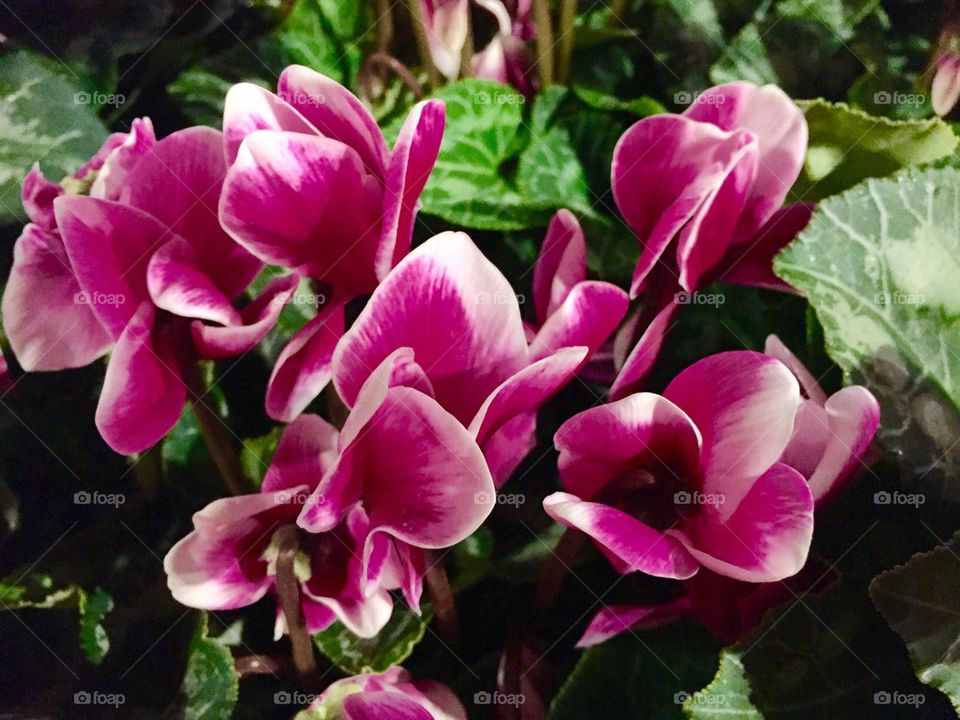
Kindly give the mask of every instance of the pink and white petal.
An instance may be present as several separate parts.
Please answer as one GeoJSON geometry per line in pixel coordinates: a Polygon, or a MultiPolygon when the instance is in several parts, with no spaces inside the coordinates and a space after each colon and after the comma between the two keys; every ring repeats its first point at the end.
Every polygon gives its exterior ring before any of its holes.
{"type": "Polygon", "coordinates": [[[53,203],[55,199],[65,192],[58,183],[47,180],[41,171],[39,163],[35,163],[23,180],[21,194],[21,202],[30,221],[48,232],[56,232],[56,221],[53,209],[53,203]]]}
{"type": "MultiPolygon", "coordinates": [[[[338,620],[336,613],[325,605],[312,599],[306,592],[302,592],[300,598],[300,604],[304,614],[307,630],[312,634],[325,630],[338,620]]],[[[277,601],[274,629],[274,641],[279,641],[288,631],[285,617],[281,605],[277,601]]]]}
{"type": "Polygon", "coordinates": [[[596,281],[583,281],[572,287],[561,304],[555,308],[537,334],[529,348],[531,360],[539,360],[564,347],[588,346],[588,358],[603,345],[615,330],[626,314],[629,303],[628,295],[618,287],[609,283],[596,281]]]}
{"type": "MultiPolygon", "coordinates": [[[[675,319],[680,307],[677,302],[670,302],[659,311],[624,361],[610,390],[609,397],[613,400],[618,400],[642,389],[645,379],[655,364],[667,335],[675,323],[675,319]]],[[[619,334],[616,339],[618,343],[627,335],[619,334]]],[[[625,327],[623,333],[629,330],[625,327]]]]}
{"type": "Polygon", "coordinates": [[[318,415],[302,414],[286,427],[279,442],[270,466],[265,474],[261,488],[264,493],[304,485],[312,490],[335,464],[339,455],[337,444],[339,434],[336,428],[318,415]]]}
{"type": "Polygon", "coordinates": [[[505,423],[487,439],[482,448],[495,485],[499,489],[507,482],[522,462],[536,445],[536,426],[537,412],[529,411],[513,417],[505,423]]]}
{"type": "Polygon", "coordinates": [[[575,216],[569,210],[561,209],[552,218],[547,230],[533,273],[533,299],[538,321],[542,326],[552,314],[557,311],[577,284],[586,280],[587,266],[587,254],[585,238],[581,227],[575,216]]]}
{"type": "Polygon", "coordinates": [[[324,137],[285,132],[257,131],[246,137],[224,183],[220,206],[220,218],[224,228],[237,242],[263,261],[292,269],[301,274],[356,292],[368,291],[375,286],[374,259],[381,229],[382,191],[376,178],[365,172],[359,155],[343,143],[324,137]]]}
{"type": "Polygon", "coordinates": [[[496,431],[512,419],[527,412],[535,411],[548,399],[570,381],[587,355],[587,347],[567,347],[559,350],[517,372],[502,383],[487,398],[469,425],[469,430],[482,448],[496,431]]]}
{"type": "Polygon", "coordinates": [[[393,267],[409,252],[419,198],[435,164],[440,148],[445,126],[445,104],[439,100],[429,100],[416,104],[408,115],[400,131],[387,168],[384,192],[383,228],[375,262],[377,278],[382,281],[393,267]]]}
{"type": "Polygon", "coordinates": [[[709,89],[684,113],[686,117],[703,122],[711,123],[726,131],[747,130],[756,136],[759,148],[759,162],[756,175],[740,225],[741,236],[751,236],[781,207],[789,189],[797,178],[802,167],[808,142],[808,127],[802,110],[779,88],[773,85],[758,86],[745,82],[734,82],[709,89]]]}
{"type": "Polygon", "coordinates": [[[92,302],[91,308],[114,338],[118,338],[142,302],[152,302],[147,289],[147,268],[151,254],[171,237],[167,228],[155,219],[139,210],[119,203],[84,196],[71,195],[58,198],[53,204],[65,248],[80,288],[92,302]]]}
{"type": "Polygon", "coordinates": [[[420,680],[412,684],[423,697],[419,702],[430,711],[433,720],[469,720],[461,701],[452,690],[441,683],[431,680],[420,680]]]}
{"type": "Polygon", "coordinates": [[[282,73],[278,82],[278,96],[297,110],[323,135],[353,148],[359,155],[369,172],[381,178],[385,175],[389,157],[389,150],[382,133],[374,118],[358,98],[346,88],[332,79],[306,67],[298,65],[290,65],[282,73]]]}
{"type": "Polygon", "coordinates": [[[827,396],[817,381],[805,366],[774,333],[766,338],[764,349],[765,354],[775,358],[787,366],[798,380],[802,391],[805,396],[819,405],[824,405],[827,400],[827,396]]]}
{"type": "Polygon", "coordinates": [[[575,415],[564,423],[554,436],[554,443],[560,454],[558,464],[563,487],[575,495],[591,499],[612,480],[638,467],[647,467],[683,477],[695,474],[699,464],[701,439],[696,427],[682,409],[663,397],[652,393],[637,393],[617,401],[594,407],[575,415]]]}
{"type": "Polygon", "coordinates": [[[459,75],[462,51],[467,38],[469,25],[469,0],[420,0],[423,6],[425,23],[430,54],[437,69],[449,80],[454,80],[459,75]]]}
{"type": "Polygon", "coordinates": [[[772,267],[775,256],[808,225],[814,207],[813,203],[794,203],[775,212],[767,222],[750,238],[732,245],[710,276],[716,281],[789,292],[794,292],[792,287],[774,274],[772,267]]]}
{"type": "Polygon", "coordinates": [[[807,481],[798,471],[778,462],[753,483],[746,495],[739,500],[732,512],[721,513],[720,509],[732,501],[728,498],[718,505],[703,505],[699,514],[682,522],[680,530],[671,531],[703,566],[721,575],[746,582],[773,582],[785,579],[800,571],[807,559],[813,532],[813,499],[807,481]]]}
{"type": "Polygon", "coordinates": [[[152,300],[157,307],[184,318],[193,318],[226,325],[241,325],[240,313],[231,304],[230,300],[207,273],[203,260],[192,243],[180,236],[175,235],[159,247],[150,259],[147,270],[147,286],[152,300]]]}
{"type": "Polygon", "coordinates": [[[113,338],[94,313],[86,295],[81,291],[59,237],[45,231],[35,224],[28,224],[14,246],[13,264],[3,293],[2,306],[3,328],[20,365],[27,371],[52,371],[85,366],[104,354],[113,343],[113,338]],[[43,305],[43,311],[38,311],[38,305],[43,305]]]}
{"type": "Polygon", "coordinates": [[[258,130],[268,130],[287,131],[314,135],[318,133],[303,116],[290,105],[269,90],[252,83],[237,83],[227,92],[224,104],[223,131],[223,144],[226,163],[228,167],[235,161],[241,144],[246,136],[258,130]]]}
{"type": "Polygon", "coordinates": [[[671,241],[731,172],[749,138],[741,133],[728,133],[712,125],[673,115],[659,115],[640,120],[628,129],[618,142],[614,152],[611,174],[612,189],[617,206],[641,244],[641,255],[635,271],[630,291],[631,297],[636,297],[644,286],[648,274],[666,250],[671,241]]]}
{"type": "Polygon", "coordinates": [[[424,549],[446,548],[467,537],[479,527],[493,509],[495,501],[493,482],[482,453],[472,436],[456,419],[431,398],[411,388],[393,387],[388,390],[379,408],[348,449],[365,458],[362,467],[364,504],[370,516],[371,532],[383,531],[402,541],[424,549]]]}
{"type": "Polygon", "coordinates": [[[937,67],[931,87],[931,101],[935,114],[942,117],[948,115],[953,109],[960,97],[960,55],[952,51],[944,54],[938,60],[937,67]]]}
{"type": "Polygon", "coordinates": [[[336,458],[334,466],[328,470],[305,503],[297,519],[298,526],[311,533],[322,533],[331,531],[338,526],[348,511],[361,497],[363,489],[363,459],[357,460],[353,448],[348,448],[336,458]]]}
{"type": "Polygon", "coordinates": [[[695,575],[700,565],[679,540],[648,526],[623,512],[603,504],[585,501],[572,494],[557,492],[546,497],[543,502],[544,510],[555,520],[566,527],[578,530],[590,537],[596,544],[622,561],[625,565],[619,572],[630,572],[639,571],[652,576],[676,579],[682,579],[695,575]]]}
{"type": "Polygon", "coordinates": [[[716,354],[700,360],[683,371],[668,385],[663,395],[685,411],[701,433],[703,486],[704,493],[722,494],[727,498],[719,512],[726,515],[736,510],[741,500],[749,493],[753,483],[777,461],[789,442],[800,401],[799,384],[791,371],[781,362],[764,354],[748,351],[733,351],[716,354]]]}
{"type": "Polygon", "coordinates": [[[809,480],[810,488],[815,502],[821,504],[834,496],[861,465],[865,466],[862,461],[878,429],[880,418],[880,409],[876,398],[863,386],[850,386],[840,390],[827,400],[825,407],[829,433],[825,451],[819,464],[809,480]]]}
{"type": "Polygon", "coordinates": [[[464,233],[446,232],[433,237],[405,257],[376,290],[334,353],[334,381],[341,398],[352,407],[365,378],[396,348],[413,348],[417,361],[430,379],[438,401],[465,425],[470,421],[488,395],[504,380],[528,364],[528,351],[517,300],[508,281],[464,233]]]}
{"type": "Polygon", "coordinates": [[[227,168],[224,161],[222,134],[217,130],[198,126],[175,132],[157,143],[136,165],[126,178],[121,199],[158,219],[174,233],[184,238],[193,247],[200,268],[228,298],[236,297],[249,285],[262,268],[262,263],[233,241],[219,224],[218,205],[227,168]]]}
{"type": "Polygon", "coordinates": [[[617,635],[637,629],[652,629],[692,615],[693,610],[688,598],[684,596],[662,605],[648,606],[616,605],[604,607],[593,617],[584,633],[578,641],[575,647],[586,648],[599,644],[617,635]]]}
{"type": "Polygon", "coordinates": [[[367,597],[352,597],[348,596],[328,597],[318,597],[312,598],[317,602],[330,608],[349,631],[361,638],[371,638],[377,635],[390,619],[393,608],[393,601],[388,592],[380,590],[367,597]]]}
{"type": "Polygon", "coordinates": [[[198,356],[207,359],[221,359],[242,355],[253,349],[270,331],[276,324],[281,313],[295,291],[300,278],[294,274],[274,279],[253,301],[240,311],[241,325],[228,327],[212,326],[200,321],[191,322],[191,334],[198,356]]]}
{"type": "Polygon", "coordinates": [[[142,303],[118,339],[108,365],[95,417],[97,427],[107,444],[118,453],[130,455],[147,449],[163,438],[179,419],[187,394],[187,388],[180,374],[175,346],[156,341],[154,328],[155,312],[152,304],[142,303]]]}
{"type": "Polygon", "coordinates": [[[105,158],[89,191],[89,196],[112,200],[118,200],[123,192],[130,173],[145,155],[152,150],[156,143],[153,126],[149,118],[135,118],[132,123],[130,131],[119,145],[111,150],[105,158]]]}
{"type": "Polygon", "coordinates": [[[331,299],[320,308],[317,314],[294,335],[281,352],[276,362],[268,382],[265,403],[267,413],[272,419],[283,422],[290,422],[300,415],[331,380],[334,348],[343,335],[344,325],[344,311],[342,303],[331,299]]]}
{"type": "Polygon", "coordinates": [[[803,399],[797,412],[792,437],[778,461],[797,470],[809,481],[823,457],[830,434],[826,411],[823,406],[812,400],[803,399]]]}
{"type": "Polygon", "coordinates": [[[415,701],[396,691],[369,691],[348,695],[343,702],[343,712],[345,720],[435,720],[430,712],[415,701]]]}
{"type": "Polygon", "coordinates": [[[400,572],[400,588],[404,598],[410,609],[417,615],[421,615],[421,608],[420,603],[423,590],[423,577],[426,571],[426,554],[420,549],[401,542],[393,542],[397,552],[398,563],[400,572]]]}

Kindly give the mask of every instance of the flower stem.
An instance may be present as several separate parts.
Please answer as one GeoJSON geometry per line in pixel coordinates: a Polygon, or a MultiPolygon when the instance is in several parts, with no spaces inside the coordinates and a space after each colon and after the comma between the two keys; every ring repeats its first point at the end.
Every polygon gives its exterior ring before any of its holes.
{"type": "Polygon", "coordinates": [[[406,0],[413,27],[416,42],[422,63],[427,73],[429,82],[432,88],[438,88],[441,82],[441,76],[433,60],[430,50],[423,8],[420,0],[406,0]]]}
{"type": "Polygon", "coordinates": [[[561,0],[558,43],[557,78],[558,83],[568,83],[570,78],[574,41],[575,37],[574,28],[576,18],[577,0],[561,0]]]}
{"type": "Polygon", "coordinates": [[[377,0],[376,5],[376,11],[377,51],[382,52],[388,52],[393,39],[394,29],[393,22],[392,9],[393,3],[389,0],[377,0]]]}
{"type": "Polygon", "coordinates": [[[467,29],[465,41],[461,53],[460,78],[467,78],[472,77],[472,60],[474,52],[474,44],[473,23],[471,13],[468,5],[467,20],[466,18],[467,29]]]}
{"type": "Polygon", "coordinates": [[[306,688],[312,688],[315,683],[317,667],[314,654],[313,643],[307,627],[299,596],[299,582],[295,574],[294,564],[299,547],[296,527],[288,525],[276,530],[279,537],[279,551],[276,563],[276,587],[291,644],[293,663],[302,685],[306,688]]]}
{"type": "Polygon", "coordinates": [[[218,414],[207,402],[208,393],[204,385],[199,367],[195,364],[191,370],[185,373],[193,411],[199,428],[213,460],[229,492],[234,495],[240,495],[249,492],[251,488],[230,440],[226,432],[226,426],[218,414]]]}
{"type": "Polygon", "coordinates": [[[436,551],[430,551],[427,556],[427,570],[425,574],[425,581],[441,636],[449,645],[456,645],[459,641],[459,619],[454,596],[442,558],[436,551]]]}
{"type": "Polygon", "coordinates": [[[583,534],[575,530],[567,529],[547,559],[539,575],[535,592],[534,602],[537,609],[547,609],[554,603],[576,557],[586,538],[583,534]]]}
{"type": "Polygon", "coordinates": [[[533,18],[536,29],[536,59],[535,63],[542,90],[553,83],[553,47],[554,43],[550,13],[549,0],[533,0],[533,18]]]}

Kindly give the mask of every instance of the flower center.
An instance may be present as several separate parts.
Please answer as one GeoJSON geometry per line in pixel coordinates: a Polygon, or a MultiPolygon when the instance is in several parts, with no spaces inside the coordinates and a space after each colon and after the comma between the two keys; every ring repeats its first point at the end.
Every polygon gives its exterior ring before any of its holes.
{"type": "Polygon", "coordinates": [[[691,498],[698,494],[695,490],[700,485],[687,477],[687,473],[674,465],[657,461],[647,462],[641,464],[628,466],[610,482],[603,489],[597,496],[597,500],[620,510],[658,530],[666,530],[676,525],[680,520],[696,515],[700,509],[698,504],[691,502],[691,498]]]}

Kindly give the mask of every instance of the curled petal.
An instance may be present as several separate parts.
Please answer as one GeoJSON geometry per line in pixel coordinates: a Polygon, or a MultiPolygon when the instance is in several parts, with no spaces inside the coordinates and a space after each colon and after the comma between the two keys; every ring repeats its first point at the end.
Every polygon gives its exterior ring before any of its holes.
{"type": "Polygon", "coordinates": [[[552,218],[538,256],[533,275],[533,298],[538,321],[542,325],[563,303],[575,285],[586,280],[587,264],[587,254],[585,238],[581,227],[575,216],[567,210],[561,209],[552,218]]]}
{"type": "Polygon", "coordinates": [[[337,443],[339,434],[335,427],[319,416],[304,413],[287,426],[283,433],[261,487],[262,491],[267,492],[304,485],[312,490],[329,469],[334,465],[338,456],[337,443]]]}
{"type": "Polygon", "coordinates": [[[30,221],[44,230],[50,232],[56,232],[56,222],[53,207],[53,201],[64,192],[62,187],[57,183],[47,180],[43,174],[38,163],[34,164],[22,182],[21,201],[30,221]]]}
{"type": "Polygon", "coordinates": [[[433,715],[424,707],[412,699],[400,693],[384,691],[370,691],[353,694],[346,697],[343,704],[344,717],[348,720],[434,720],[433,715]]]}
{"type": "Polygon", "coordinates": [[[949,114],[960,98],[960,55],[954,52],[947,52],[938,59],[937,68],[931,87],[931,100],[934,111],[937,115],[942,117],[949,114]]]}
{"type": "Polygon", "coordinates": [[[147,285],[152,299],[157,307],[184,318],[194,318],[224,325],[239,325],[241,321],[240,315],[203,267],[203,261],[192,243],[179,236],[175,236],[157,249],[150,259],[147,271],[147,285]]]}
{"type": "Polygon", "coordinates": [[[230,88],[226,96],[224,105],[223,136],[224,151],[227,166],[232,165],[236,158],[241,144],[246,136],[258,130],[272,130],[296,132],[313,135],[318,133],[299,112],[268,90],[252,83],[238,83],[230,88]]]}
{"type": "MultiPolygon", "coordinates": [[[[621,399],[632,393],[642,389],[644,381],[656,362],[667,335],[673,325],[680,306],[677,302],[669,302],[659,311],[624,361],[610,391],[610,398],[614,400],[621,399]]],[[[631,325],[626,325],[616,339],[620,350],[623,346],[622,339],[628,337],[631,325]]]]}
{"type": "Polygon", "coordinates": [[[468,35],[469,21],[469,0],[418,0],[423,4],[427,36],[431,55],[436,68],[449,80],[457,79],[460,69],[462,51],[468,35]]]}
{"type": "Polygon", "coordinates": [[[152,151],[156,143],[153,127],[149,118],[135,118],[129,133],[117,147],[113,148],[105,158],[90,189],[90,196],[111,200],[119,199],[132,170],[147,153],[152,151]]]}
{"type": "Polygon", "coordinates": [[[614,331],[627,312],[629,301],[627,294],[617,286],[605,282],[585,281],[579,283],[572,288],[563,301],[551,314],[530,344],[531,360],[538,360],[563,347],[587,346],[589,356],[598,350],[614,331]]]}
{"type": "MultiPolygon", "coordinates": [[[[601,643],[619,634],[637,629],[652,629],[692,614],[693,610],[689,599],[684,596],[674,601],[660,605],[646,606],[617,605],[604,607],[594,616],[586,630],[577,643],[577,648],[587,648],[601,643]]],[[[702,573],[698,573],[693,577],[697,577],[702,573]]]]}

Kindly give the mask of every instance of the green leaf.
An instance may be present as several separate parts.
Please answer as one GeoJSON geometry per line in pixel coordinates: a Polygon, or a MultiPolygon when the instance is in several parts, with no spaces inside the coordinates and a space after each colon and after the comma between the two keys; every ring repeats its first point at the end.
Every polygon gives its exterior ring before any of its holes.
{"type": "Polygon", "coordinates": [[[66,74],[64,69],[41,57],[25,51],[0,54],[0,225],[26,219],[20,205],[19,193],[22,179],[34,163],[39,161],[45,175],[56,181],[76,170],[97,151],[107,135],[107,130],[97,117],[95,107],[88,101],[79,79],[66,74]]]}
{"type": "MultiPolygon", "coordinates": [[[[310,278],[302,277],[292,298],[284,307],[275,326],[258,347],[258,351],[272,364],[276,360],[286,343],[311,319],[316,316],[317,301],[323,299],[315,293],[310,278]]],[[[253,282],[249,291],[251,297],[255,297],[273,280],[287,273],[285,269],[274,266],[267,266],[253,282]]]]}
{"type": "Polygon", "coordinates": [[[187,699],[184,715],[186,720],[230,720],[238,698],[239,682],[231,652],[226,645],[208,635],[208,616],[206,612],[200,614],[200,619],[190,643],[186,672],[181,688],[187,699]]]}
{"type": "Polygon", "coordinates": [[[247,476],[252,479],[257,487],[261,485],[265,474],[271,463],[284,429],[278,426],[264,435],[258,437],[245,439],[240,454],[240,461],[247,476]]]}
{"type": "Polygon", "coordinates": [[[223,112],[226,93],[233,84],[215,73],[205,70],[201,66],[185,70],[174,82],[167,86],[167,91],[173,100],[178,103],[182,112],[195,124],[204,125],[220,129],[223,123],[223,112]]]}
{"type": "Polygon", "coordinates": [[[194,454],[203,446],[203,442],[195,415],[190,407],[186,407],[175,425],[163,440],[162,455],[165,463],[185,467],[189,465],[194,454]]]}
{"type": "Polygon", "coordinates": [[[955,440],[960,428],[960,310],[960,235],[957,231],[957,218],[960,214],[960,171],[949,168],[905,173],[886,180],[872,180],[819,205],[809,227],[775,260],[775,271],[808,298],[824,328],[828,352],[850,381],[866,385],[881,403],[881,438],[914,476],[922,475],[930,486],[939,481],[942,495],[960,497],[954,471],[959,460],[955,440]]]}
{"type": "MultiPolygon", "coordinates": [[[[666,108],[659,102],[647,96],[625,100],[613,95],[610,95],[583,85],[575,85],[572,89],[577,98],[589,107],[606,112],[623,112],[634,115],[640,118],[667,112],[666,108]]],[[[548,91],[554,89],[548,87],[548,91]]],[[[537,97],[542,97],[543,93],[537,97]]]]}
{"type": "Polygon", "coordinates": [[[316,645],[322,654],[349,675],[364,673],[379,673],[406,660],[423,637],[430,618],[430,611],[423,607],[423,617],[416,616],[408,607],[397,604],[394,608],[393,613],[387,624],[375,637],[367,639],[357,637],[338,622],[313,636],[316,645]]]}
{"type": "Polygon", "coordinates": [[[703,690],[688,696],[683,703],[683,709],[688,718],[695,720],[711,720],[715,718],[723,718],[727,720],[762,720],[763,716],[754,706],[749,699],[750,687],[743,663],[740,658],[741,652],[731,649],[724,649],[721,653],[718,671],[712,682],[703,690]]]}
{"type": "Polygon", "coordinates": [[[909,166],[931,162],[950,155],[957,147],[958,139],[949,126],[940,119],[895,121],[884,117],[875,117],[842,103],[832,103],[819,99],[797,103],[803,108],[809,128],[810,138],[803,172],[791,191],[799,200],[814,201],[839,193],[870,177],[883,177],[909,166]]]}
{"type": "Polygon", "coordinates": [[[112,596],[101,588],[96,588],[92,594],[82,593],[79,598],[80,630],[80,640],[81,646],[88,659],[95,664],[99,664],[110,649],[109,639],[102,625],[104,618],[114,607],[114,602],[112,596]]]}
{"type": "Polygon", "coordinates": [[[544,225],[551,214],[548,206],[531,204],[502,174],[502,166],[516,154],[523,142],[521,130],[525,98],[510,87],[491,81],[471,79],[453,83],[439,90],[433,97],[443,100],[446,106],[446,128],[438,159],[421,197],[423,212],[465,227],[494,230],[512,230],[544,225]]]}
{"type": "Polygon", "coordinates": [[[870,594],[874,603],[906,645],[914,668],[921,681],[938,689],[947,695],[955,708],[960,712],[960,559],[960,533],[946,543],[926,553],[918,554],[905,564],[878,575],[870,584],[870,594]]]}

